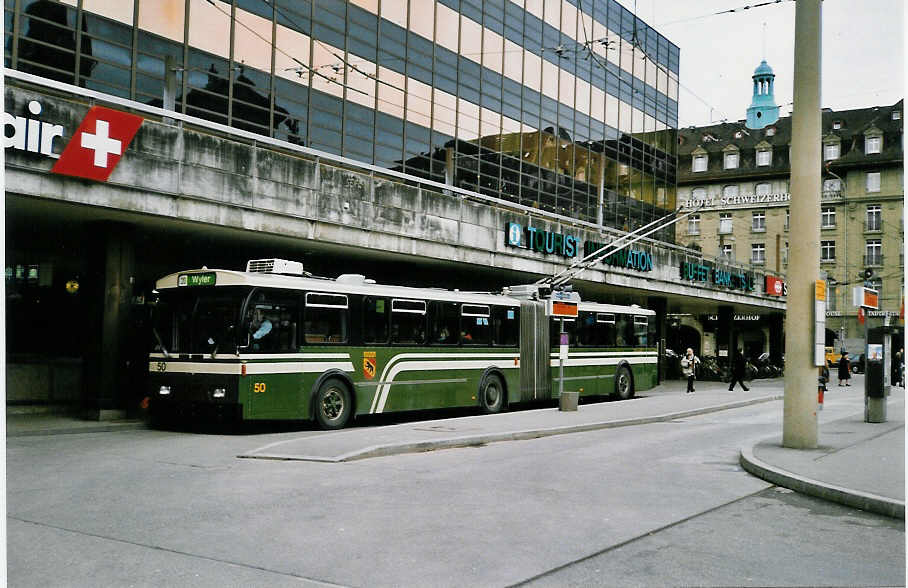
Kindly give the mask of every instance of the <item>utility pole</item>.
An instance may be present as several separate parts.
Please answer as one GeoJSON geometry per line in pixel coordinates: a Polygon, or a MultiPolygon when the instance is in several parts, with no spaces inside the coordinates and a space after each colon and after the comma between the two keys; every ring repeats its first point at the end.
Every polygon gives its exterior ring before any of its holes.
{"type": "Polygon", "coordinates": [[[794,103],[792,117],[791,169],[791,201],[790,210],[791,226],[798,227],[799,238],[791,241],[788,274],[790,278],[787,302],[785,352],[786,365],[782,445],[789,448],[808,449],[817,448],[817,382],[818,372],[815,362],[814,317],[816,282],[819,278],[819,254],[821,178],[821,103],[820,99],[821,57],[821,0],[796,0],[794,63],[794,103]]]}

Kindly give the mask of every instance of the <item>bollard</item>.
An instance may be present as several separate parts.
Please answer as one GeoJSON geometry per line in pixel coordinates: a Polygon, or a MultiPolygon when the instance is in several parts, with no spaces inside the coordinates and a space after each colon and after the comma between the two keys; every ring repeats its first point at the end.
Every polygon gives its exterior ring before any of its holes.
{"type": "Polygon", "coordinates": [[[818,410],[822,410],[824,401],[825,384],[824,380],[820,377],[818,385],[818,410]]]}
{"type": "Polygon", "coordinates": [[[559,411],[577,411],[578,409],[579,391],[563,391],[559,398],[559,411]]]}

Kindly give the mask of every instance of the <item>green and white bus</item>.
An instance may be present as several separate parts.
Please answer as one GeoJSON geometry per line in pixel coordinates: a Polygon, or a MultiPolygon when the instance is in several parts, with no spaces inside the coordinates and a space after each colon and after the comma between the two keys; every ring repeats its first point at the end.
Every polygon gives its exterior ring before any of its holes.
{"type": "Polygon", "coordinates": [[[239,420],[313,419],[326,430],[344,427],[355,416],[403,411],[475,406],[487,413],[499,412],[514,404],[557,399],[559,384],[584,396],[616,396],[626,399],[655,385],[657,354],[653,341],[654,312],[635,306],[620,306],[581,301],[575,292],[552,292],[545,285],[515,286],[497,294],[380,285],[355,273],[331,279],[308,276],[299,262],[270,259],[248,261],[246,271],[195,269],[172,274],[157,281],[154,311],[154,345],[149,364],[149,408],[155,421],[178,415],[239,420]],[[558,351],[561,341],[570,343],[562,367],[558,351]]]}

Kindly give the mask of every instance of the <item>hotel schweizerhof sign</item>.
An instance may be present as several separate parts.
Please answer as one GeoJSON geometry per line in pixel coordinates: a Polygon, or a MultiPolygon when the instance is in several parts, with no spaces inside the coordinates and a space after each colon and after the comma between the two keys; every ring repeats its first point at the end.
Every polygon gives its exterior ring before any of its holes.
{"type": "Polygon", "coordinates": [[[791,197],[791,193],[776,193],[774,194],[756,194],[699,198],[691,198],[682,201],[683,207],[687,209],[701,207],[707,210],[720,210],[758,206],[772,207],[775,206],[786,206],[790,203],[791,197]]]}

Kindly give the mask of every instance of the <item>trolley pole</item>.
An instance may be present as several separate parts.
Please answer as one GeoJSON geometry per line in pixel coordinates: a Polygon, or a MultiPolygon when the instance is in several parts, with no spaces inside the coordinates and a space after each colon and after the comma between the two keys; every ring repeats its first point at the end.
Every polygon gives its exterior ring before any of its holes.
{"type": "Polygon", "coordinates": [[[810,449],[817,447],[817,368],[815,364],[814,314],[815,284],[819,277],[819,235],[821,180],[821,102],[820,98],[821,58],[821,0],[797,0],[796,6],[794,61],[794,106],[792,116],[791,173],[791,224],[798,227],[799,238],[791,242],[785,340],[786,364],[782,445],[787,448],[810,449]]]}

